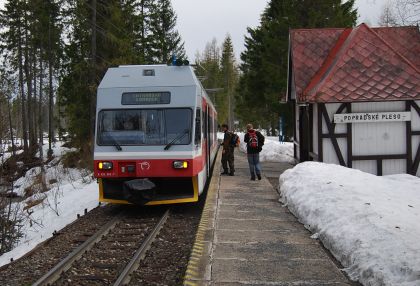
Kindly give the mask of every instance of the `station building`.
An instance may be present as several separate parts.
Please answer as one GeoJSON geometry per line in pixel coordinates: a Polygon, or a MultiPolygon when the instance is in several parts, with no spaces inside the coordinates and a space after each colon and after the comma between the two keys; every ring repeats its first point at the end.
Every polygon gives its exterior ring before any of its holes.
{"type": "Polygon", "coordinates": [[[290,31],[289,52],[288,87],[287,98],[294,103],[294,156],[300,162],[310,160],[337,164],[357,169],[374,174],[381,175],[404,173],[420,176],[420,35],[418,27],[391,27],[371,28],[364,23],[356,27],[350,28],[297,29],[290,31]]]}

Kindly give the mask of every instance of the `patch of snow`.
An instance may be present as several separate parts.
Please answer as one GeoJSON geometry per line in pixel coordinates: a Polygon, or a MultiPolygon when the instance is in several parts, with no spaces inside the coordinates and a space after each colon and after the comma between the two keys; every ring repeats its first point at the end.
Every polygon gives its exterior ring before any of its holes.
{"type": "MultiPolygon", "coordinates": [[[[22,227],[21,229],[23,236],[14,249],[0,256],[0,266],[9,263],[11,258],[17,259],[34,248],[38,244],[51,237],[53,232],[61,229],[76,219],[77,214],[82,214],[85,209],[91,210],[98,205],[98,187],[92,176],[91,171],[68,168],[64,168],[60,161],[63,154],[75,150],[63,147],[63,142],[58,142],[54,144],[53,153],[55,157],[52,161],[45,165],[45,181],[48,189],[45,193],[41,191],[40,179],[41,175],[41,167],[35,167],[27,171],[25,175],[14,182],[14,192],[21,196],[25,196],[25,189],[30,188],[35,190],[34,194],[21,202],[14,203],[11,209],[18,209],[23,217],[22,227]],[[43,202],[26,210],[23,208],[28,204],[37,200],[43,202]]],[[[48,146],[46,143],[43,147],[45,157],[47,154],[48,146]]]]}
{"type": "Polygon", "coordinates": [[[314,238],[318,237],[323,243],[343,265],[349,276],[365,285],[392,285],[411,286],[420,285],[420,178],[404,174],[381,177],[336,165],[313,162],[305,162],[298,165],[282,174],[279,179],[282,201],[314,234],[314,238]]]}
{"type": "MultiPolygon", "coordinates": [[[[74,151],[78,151],[77,150],[76,148],[71,148],[63,147],[63,146],[65,142],[61,141],[57,141],[52,143],[52,147],[53,155],[54,157],[59,158],[66,153],[74,151]]],[[[43,158],[45,159],[47,158],[49,146],[47,137],[45,137],[43,141],[44,143],[42,147],[43,151],[43,158]]],[[[36,154],[37,157],[39,157],[39,150],[36,154]]]]}
{"type": "Polygon", "coordinates": [[[217,132],[217,139],[222,140],[224,139],[224,133],[222,132],[217,132]]]}
{"type": "Polygon", "coordinates": [[[19,242],[17,246],[12,250],[0,256],[0,266],[9,263],[11,258],[16,259],[33,249],[36,245],[51,237],[54,230],[58,231],[76,219],[77,214],[82,214],[85,209],[91,210],[98,205],[98,189],[96,181],[86,184],[79,180],[71,184],[61,185],[59,189],[55,189],[45,193],[44,199],[43,203],[31,208],[31,214],[27,213],[28,216],[23,226],[24,237],[19,242]]]}
{"type": "MultiPolygon", "coordinates": [[[[296,161],[295,161],[293,153],[293,143],[289,142],[279,142],[279,137],[275,136],[265,136],[265,143],[261,152],[260,153],[260,161],[262,162],[266,161],[273,162],[286,162],[294,165],[296,161]]],[[[242,152],[246,153],[246,143],[244,142],[244,138],[245,132],[236,132],[240,139],[240,143],[239,150],[242,152]]],[[[217,139],[223,140],[224,136],[224,132],[217,132],[217,139]]]]}
{"type": "MultiPolygon", "coordinates": [[[[294,164],[295,160],[293,156],[293,143],[289,142],[279,142],[278,137],[265,137],[265,142],[260,153],[260,161],[262,162],[266,161],[273,162],[285,162],[290,164],[294,164]]],[[[241,132],[242,133],[237,133],[240,138],[241,143],[239,148],[242,152],[246,153],[246,144],[244,141],[244,137],[245,133],[241,132]]]]}

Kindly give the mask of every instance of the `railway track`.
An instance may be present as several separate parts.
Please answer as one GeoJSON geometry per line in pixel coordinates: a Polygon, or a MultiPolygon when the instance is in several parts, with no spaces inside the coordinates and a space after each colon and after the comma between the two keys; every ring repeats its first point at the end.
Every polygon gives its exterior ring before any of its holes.
{"type": "Polygon", "coordinates": [[[32,285],[125,285],[129,282],[131,273],[137,269],[141,260],[152,243],[169,216],[169,209],[167,209],[162,216],[162,211],[158,214],[151,214],[139,217],[135,215],[131,216],[124,213],[119,214],[107,223],[98,231],[92,235],[32,285]]]}

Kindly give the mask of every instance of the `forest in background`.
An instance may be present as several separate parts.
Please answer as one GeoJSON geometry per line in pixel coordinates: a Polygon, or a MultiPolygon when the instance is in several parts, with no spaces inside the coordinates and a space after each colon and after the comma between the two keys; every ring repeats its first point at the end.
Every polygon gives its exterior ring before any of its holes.
{"type": "Polygon", "coordinates": [[[241,53],[241,62],[236,62],[233,56],[233,49],[229,35],[219,48],[215,39],[207,45],[203,53],[197,56],[196,64],[198,65],[197,73],[204,78],[203,83],[204,87],[209,89],[211,96],[216,103],[220,123],[226,123],[233,128],[242,128],[251,121],[258,128],[266,130],[268,135],[278,135],[279,123],[279,117],[282,116],[286,122],[285,127],[286,137],[291,140],[292,134],[292,108],[290,103],[285,103],[285,98],[287,87],[288,50],[289,30],[294,28],[349,27],[356,25],[357,11],[354,7],[354,0],[343,3],[339,0],[314,0],[284,1],[274,0],[269,2],[261,17],[259,26],[255,28],[248,28],[245,38],[245,51],[241,53]]]}
{"type": "MultiPolygon", "coordinates": [[[[82,154],[90,154],[91,150],[96,100],[96,89],[107,68],[124,64],[144,64],[167,63],[175,53],[178,59],[186,59],[184,44],[176,28],[176,16],[172,8],[170,0],[127,0],[123,1],[115,0],[102,1],[98,0],[83,1],[57,0],[8,0],[0,14],[1,61],[0,76],[0,115],[2,119],[0,126],[0,140],[7,140],[13,142],[12,138],[19,138],[22,142],[23,153],[22,158],[25,162],[33,161],[37,151],[42,152],[41,143],[46,133],[49,144],[49,155],[51,155],[51,145],[57,136],[64,138],[80,150],[82,154]]],[[[11,146],[11,150],[16,150],[16,146],[11,146]]]]}

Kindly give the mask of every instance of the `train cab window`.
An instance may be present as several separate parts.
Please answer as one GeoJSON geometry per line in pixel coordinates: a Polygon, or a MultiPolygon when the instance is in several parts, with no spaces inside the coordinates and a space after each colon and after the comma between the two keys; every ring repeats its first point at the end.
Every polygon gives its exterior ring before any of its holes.
{"type": "Polygon", "coordinates": [[[201,111],[200,109],[196,109],[195,127],[195,141],[194,139],[195,145],[199,145],[201,142],[201,111]]]}
{"type": "Polygon", "coordinates": [[[166,127],[165,127],[167,142],[166,144],[173,141],[177,137],[177,144],[189,144],[191,139],[191,111],[192,110],[188,109],[190,112],[185,112],[185,110],[177,109],[168,109],[165,113],[165,121],[166,127]]]}
{"type": "Polygon", "coordinates": [[[188,108],[174,108],[172,109],[132,109],[106,110],[100,111],[98,119],[98,132],[97,141],[98,145],[165,145],[176,139],[173,145],[183,145],[190,144],[191,140],[192,116],[192,110],[188,108]]]}

